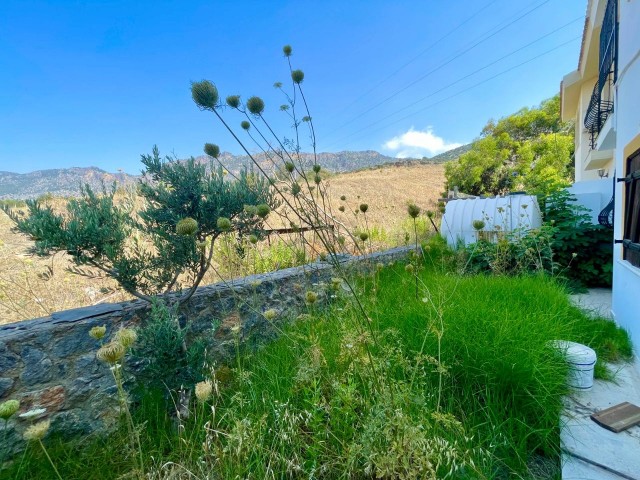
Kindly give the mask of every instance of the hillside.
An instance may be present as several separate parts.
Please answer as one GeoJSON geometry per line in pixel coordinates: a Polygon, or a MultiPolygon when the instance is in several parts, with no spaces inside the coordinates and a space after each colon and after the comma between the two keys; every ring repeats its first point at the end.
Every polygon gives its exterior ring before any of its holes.
{"type": "MultiPolygon", "coordinates": [[[[129,185],[135,183],[139,177],[122,173],[110,173],[96,167],[75,168],[40,170],[24,174],[0,171],[0,199],[23,199],[34,198],[49,193],[55,196],[66,197],[78,195],[81,185],[88,184],[94,189],[100,189],[104,185],[110,186],[114,181],[121,185],[129,185]]],[[[469,144],[428,159],[399,159],[387,156],[375,151],[347,151],[332,153],[325,152],[317,154],[318,163],[329,172],[340,173],[365,170],[383,165],[395,164],[407,166],[445,162],[455,158],[469,149],[469,144]]],[[[236,156],[224,151],[219,159],[229,171],[236,174],[243,168],[251,165],[249,157],[245,155],[236,156]]],[[[262,168],[270,174],[275,170],[274,164],[262,154],[256,156],[262,168]]],[[[313,154],[301,153],[302,161],[310,167],[314,162],[313,154]]],[[[209,164],[210,158],[204,155],[196,157],[197,161],[209,164]]]]}

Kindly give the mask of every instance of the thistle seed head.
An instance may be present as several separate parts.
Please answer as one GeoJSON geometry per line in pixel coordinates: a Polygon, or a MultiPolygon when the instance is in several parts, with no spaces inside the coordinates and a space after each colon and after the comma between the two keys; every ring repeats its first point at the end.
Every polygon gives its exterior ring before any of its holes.
{"type": "Polygon", "coordinates": [[[287,172],[292,173],[294,170],[295,168],[295,164],[294,166],[293,162],[287,161],[285,164],[285,168],[287,172]]]}
{"type": "Polygon", "coordinates": [[[307,303],[312,304],[313,304],[317,301],[318,297],[317,293],[316,293],[312,291],[307,291],[305,295],[305,299],[307,303]]]}
{"type": "Polygon", "coordinates": [[[341,206],[338,207],[340,208],[338,208],[340,212],[345,212],[345,208],[342,204],[341,206]]]}
{"type": "Polygon", "coordinates": [[[252,234],[253,235],[249,235],[248,239],[250,243],[255,245],[256,244],[258,243],[258,238],[257,236],[252,234]]]}
{"type": "Polygon", "coordinates": [[[199,108],[212,111],[216,108],[219,97],[217,89],[213,83],[207,80],[204,80],[199,82],[193,82],[191,86],[192,98],[199,108]]]}
{"type": "Polygon", "coordinates": [[[296,196],[301,192],[301,188],[299,184],[296,182],[294,182],[291,186],[291,191],[294,196],[296,196]]]}
{"type": "Polygon", "coordinates": [[[319,173],[321,170],[321,166],[317,164],[314,164],[313,166],[313,170],[315,173],[319,173]]]}
{"type": "Polygon", "coordinates": [[[137,340],[137,334],[135,330],[130,328],[124,328],[117,331],[114,337],[114,341],[118,342],[128,350],[137,340]]]}
{"type": "Polygon", "coordinates": [[[246,105],[250,113],[257,116],[261,115],[264,110],[265,105],[263,100],[260,97],[254,96],[247,100],[246,105]]]}
{"type": "Polygon", "coordinates": [[[244,121],[241,122],[241,128],[248,131],[250,129],[251,125],[249,121],[244,120],[244,121]]]}
{"type": "Polygon", "coordinates": [[[322,180],[321,176],[318,174],[317,173],[314,177],[314,181],[316,184],[320,184],[322,180]]]}
{"type": "Polygon", "coordinates": [[[477,231],[478,231],[482,230],[485,226],[485,222],[482,220],[474,220],[472,223],[473,228],[477,231]]]}
{"type": "Polygon", "coordinates": [[[285,57],[290,57],[292,53],[292,47],[289,45],[285,45],[283,48],[283,53],[285,57]]]}
{"type": "Polygon", "coordinates": [[[368,204],[364,203],[362,204],[360,204],[359,208],[362,213],[366,213],[368,209],[368,204]]]}
{"type": "Polygon", "coordinates": [[[346,196],[344,195],[343,194],[340,198],[341,201],[346,201],[346,196]]]}
{"type": "Polygon", "coordinates": [[[369,238],[369,234],[366,232],[360,232],[359,234],[359,238],[364,242],[369,238]]]}
{"type": "Polygon", "coordinates": [[[195,385],[195,395],[199,403],[204,403],[210,399],[213,392],[213,386],[212,381],[206,380],[201,382],[200,382],[195,385]]]}
{"type": "Polygon", "coordinates": [[[226,101],[227,105],[231,107],[232,108],[238,108],[240,104],[240,96],[236,95],[230,95],[232,96],[227,96],[226,101]]]}
{"type": "Polygon", "coordinates": [[[253,205],[244,205],[244,212],[249,216],[255,216],[257,213],[257,207],[253,205]]]}
{"type": "Polygon", "coordinates": [[[294,83],[299,84],[303,82],[304,78],[304,72],[301,70],[295,70],[291,72],[291,77],[294,83]]]}
{"type": "Polygon", "coordinates": [[[46,435],[50,427],[50,420],[46,419],[28,427],[23,434],[23,438],[27,441],[39,441],[43,439],[46,435]]]}
{"type": "Polygon", "coordinates": [[[413,204],[409,204],[407,208],[407,211],[410,217],[414,219],[418,217],[420,213],[420,209],[417,205],[413,204]]]}
{"type": "Polygon", "coordinates": [[[232,225],[231,220],[225,217],[219,217],[217,221],[217,226],[220,231],[227,231],[231,229],[232,225]]]}
{"type": "Polygon", "coordinates": [[[259,204],[257,207],[257,214],[260,218],[264,219],[269,215],[270,211],[270,207],[266,204],[259,204]]]}
{"type": "Polygon", "coordinates": [[[198,222],[194,219],[190,217],[187,217],[180,220],[176,225],[176,234],[184,236],[190,236],[196,233],[198,226],[198,222]]]}
{"type": "Polygon", "coordinates": [[[274,320],[277,316],[278,314],[276,310],[274,309],[267,309],[263,314],[264,318],[270,321],[274,320]]]}
{"type": "Polygon", "coordinates": [[[112,342],[101,347],[97,352],[96,357],[101,361],[112,365],[116,363],[121,360],[124,356],[126,352],[125,346],[118,342],[112,342]]]}
{"type": "Polygon", "coordinates": [[[205,153],[210,156],[216,158],[218,158],[220,153],[220,149],[218,145],[209,143],[205,143],[204,150],[205,153]]]}
{"type": "Polygon", "coordinates": [[[95,339],[96,340],[100,340],[105,336],[106,332],[106,325],[101,325],[103,326],[95,326],[89,330],[89,336],[95,339]]]}
{"type": "Polygon", "coordinates": [[[427,217],[431,219],[433,218],[435,214],[432,210],[428,210],[426,213],[427,217]]]}
{"type": "Polygon", "coordinates": [[[0,419],[7,421],[11,417],[18,411],[20,406],[20,401],[11,399],[13,400],[8,400],[0,404],[0,419]]]}

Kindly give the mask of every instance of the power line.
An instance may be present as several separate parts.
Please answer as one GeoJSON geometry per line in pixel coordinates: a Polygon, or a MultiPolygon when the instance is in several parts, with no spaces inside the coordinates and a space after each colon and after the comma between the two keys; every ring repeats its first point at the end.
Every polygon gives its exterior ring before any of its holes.
{"type": "Polygon", "coordinates": [[[366,110],[350,120],[342,124],[333,130],[329,132],[329,135],[338,130],[352,123],[371,111],[392,99],[412,86],[428,77],[430,75],[438,71],[443,67],[449,64],[466,53],[503,31],[510,26],[516,23],[543,6],[551,0],[544,0],[543,2],[537,5],[503,26],[489,35],[481,39],[452,57],[448,60],[429,71],[420,77],[399,90],[398,90],[383,100],[376,103],[366,110]]]}
{"type": "Polygon", "coordinates": [[[347,110],[361,99],[367,96],[376,89],[405,68],[414,62],[434,47],[454,33],[499,0],[492,0],[461,23],[421,51],[410,60],[391,73],[365,92],[363,93],[346,106],[340,113],[342,113],[347,110]]]}
{"type": "MultiPolygon", "coordinates": [[[[418,110],[391,123],[387,124],[380,128],[373,130],[374,133],[384,128],[394,125],[415,115],[431,108],[488,82],[498,77],[506,74],[516,69],[553,52],[580,39],[582,36],[577,36],[570,40],[516,65],[500,72],[488,78],[468,87],[453,94],[418,110]]],[[[344,137],[347,139],[368,128],[367,126],[366,128],[353,133],[348,137],[344,137]]],[[[354,141],[353,140],[348,142],[344,145],[348,145],[354,141]]]]}
{"type": "MultiPolygon", "coordinates": [[[[522,46],[479,68],[465,75],[422,98],[411,103],[388,115],[345,137],[343,139],[374,126],[416,105],[455,85],[480,72],[525,49],[577,22],[583,20],[582,15],[569,22],[522,46]]],[[[340,142],[340,139],[336,142],[332,142],[332,144],[340,142]]]]}

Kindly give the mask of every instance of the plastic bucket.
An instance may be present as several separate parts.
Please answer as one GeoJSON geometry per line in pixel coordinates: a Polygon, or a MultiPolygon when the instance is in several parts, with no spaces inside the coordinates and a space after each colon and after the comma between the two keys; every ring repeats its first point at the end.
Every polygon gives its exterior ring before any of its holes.
{"type": "Polygon", "coordinates": [[[561,352],[564,356],[570,368],[568,378],[568,382],[569,386],[579,389],[588,389],[593,386],[594,376],[594,367],[597,360],[597,356],[595,351],[589,347],[575,342],[567,341],[555,341],[551,342],[552,346],[561,352]]]}

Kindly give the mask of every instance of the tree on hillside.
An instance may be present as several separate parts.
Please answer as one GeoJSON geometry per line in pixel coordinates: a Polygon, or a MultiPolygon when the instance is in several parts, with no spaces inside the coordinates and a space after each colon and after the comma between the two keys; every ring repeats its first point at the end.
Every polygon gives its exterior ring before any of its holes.
{"type": "Polygon", "coordinates": [[[496,195],[515,190],[524,190],[533,194],[546,195],[570,184],[573,177],[573,163],[572,158],[574,145],[572,124],[560,122],[559,95],[552,98],[545,101],[537,108],[525,108],[514,114],[497,121],[490,120],[482,130],[481,138],[474,143],[470,151],[460,156],[457,161],[446,164],[445,169],[447,189],[457,185],[462,192],[474,195],[496,195]]]}
{"type": "MultiPolygon", "coordinates": [[[[155,146],[152,154],[141,156],[145,171],[137,192],[143,201],[143,207],[138,211],[115,200],[116,188],[98,194],[85,185],[80,198],[69,200],[66,212],[60,214],[36,200],[27,202],[28,215],[22,217],[11,214],[19,231],[28,235],[35,241],[35,251],[42,256],[58,252],[67,252],[78,265],[93,267],[112,277],[130,294],[150,302],[153,295],[166,294],[186,288],[176,298],[178,303],[185,303],[193,294],[211,265],[215,240],[225,232],[234,232],[239,235],[247,235],[259,232],[267,215],[277,204],[271,192],[269,180],[245,170],[234,180],[227,180],[221,166],[197,164],[193,158],[183,163],[169,157],[161,158],[158,150],[155,146]]],[[[205,149],[213,158],[219,154],[218,146],[207,144],[205,149]]]]}

